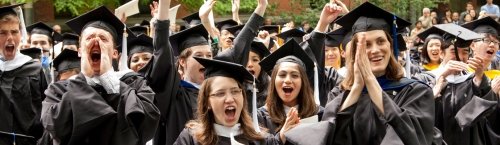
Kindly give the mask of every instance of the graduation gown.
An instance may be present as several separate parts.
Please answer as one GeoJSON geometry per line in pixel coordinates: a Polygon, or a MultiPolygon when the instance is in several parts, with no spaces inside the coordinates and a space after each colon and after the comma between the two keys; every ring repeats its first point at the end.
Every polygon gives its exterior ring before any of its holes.
{"type": "MultiPolygon", "coordinates": [[[[265,128],[267,128],[269,133],[275,135],[280,132],[279,131],[279,130],[277,131],[278,126],[279,128],[279,124],[272,121],[266,106],[264,106],[258,109],[258,111],[257,118],[258,116],[259,125],[265,128]]],[[[324,109],[323,107],[319,106],[318,107],[317,113],[318,117],[319,121],[320,121],[323,115],[324,109]]],[[[300,110],[300,108],[297,109],[300,110]]]]}
{"type": "Polygon", "coordinates": [[[393,81],[378,78],[379,83],[383,89],[383,102],[385,114],[381,114],[372,102],[367,92],[363,92],[357,103],[341,111],[338,111],[348,95],[349,90],[342,93],[326,106],[322,121],[308,127],[298,127],[291,130],[285,134],[287,141],[293,144],[305,144],[314,145],[318,144],[337,145],[368,145],[391,144],[420,145],[427,145],[432,143],[434,116],[434,108],[432,90],[425,84],[409,79],[403,78],[399,81],[393,81]],[[315,143],[310,141],[315,139],[315,143]]]}
{"type": "Polygon", "coordinates": [[[123,145],[133,145],[144,144],[154,136],[159,117],[159,111],[153,103],[154,92],[147,86],[144,79],[136,79],[128,84],[120,81],[120,88],[119,93],[113,94],[108,94],[101,85],[94,86],[88,85],[84,76],[80,73],[74,80],[61,81],[51,84],[45,93],[47,96],[43,103],[43,112],[41,120],[47,132],[51,134],[55,142],[62,144],[123,145]]]}
{"type": "Polygon", "coordinates": [[[443,138],[448,145],[477,145],[492,144],[487,137],[487,129],[485,117],[491,113],[496,108],[498,97],[494,97],[493,93],[490,93],[491,88],[488,84],[486,76],[485,75],[479,87],[476,87],[473,82],[474,75],[472,75],[465,81],[457,84],[449,83],[444,87],[440,94],[441,96],[435,99],[436,107],[436,127],[442,131],[443,138]]]}
{"type": "MultiPolygon", "coordinates": [[[[0,131],[25,135],[36,137],[34,138],[29,138],[18,136],[15,137],[16,143],[24,145],[36,144],[36,140],[42,135],[43,129],[39,119],[42,107],[42,101],[46,96],[42,93],[47,87],[47,83],[40,63],[32,59],[17,68],[9,71],[0,71],[0,113],[2,117],[0,117],[0,131]]],[[[13,136],[0,133],[0,145],[13,144],[13,136]]],[[[21,55],[19,52],[17,55],[21,55]]]]}
{"type": "MultiPolygon", "coordinates": [[[[243,135],[238,135],[234,137],[236,141],[244,145],[278,145],[280,144],[278,140],[273,136],[268,134],[263,141],[254,141],[246,139],[243,135]]],[[[192,130],[187,128],[182,131],[174,145],[199,145],[199,143],[194,139],[192,130]]],[[[231,141],[229,137],[219,136],[218,137],[218,141],[215,145],[231,145],[231,141]]]]}
{"type": "MultiPolygon", "coordinates": [[[[316,63],[317,67],[318,74],[319,94],[320,105],[324,107],[328,101],[328,94],[330,90],[337,86],[342,82],[343,78],[335,69],[331,68],[325,68],[325,44],[326,34],[314,31],[310,33],[310,38],[300,44],[305,51],[312,60],[316,63]]],[[[314,75],[313,70],[307,70],[309,80],[311,84],[312,88],[314,88],[314,75]]]]}
{"type": "MultiPolygon", "coordinates": [[[[497,101],[497,105],[495,107],[495,111],[489,115],[488,116],[486,122],[486,127],[485,127],[487,130],[489,142],[493,144],[494,145],[500,145],[500,103],[500,99],[498,99],[500,96],[499,94],[495,94],[493,93],[495,92],[491,91],[492,95],[489,96],[494,97],[496,97],[497,101]]],[[[494,99],[496,98],[491,98],[494,99]]]]}

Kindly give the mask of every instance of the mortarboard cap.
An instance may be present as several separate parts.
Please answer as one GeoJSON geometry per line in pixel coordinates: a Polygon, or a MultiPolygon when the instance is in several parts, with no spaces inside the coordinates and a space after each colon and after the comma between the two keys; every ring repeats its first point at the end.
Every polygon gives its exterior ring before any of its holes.
{"type": "Polygon", "coordinates": [[[270,53],[270,52],[265,45],[261,41],[254,39],[251,44],[251,51],[257,53],[260,57],[261,59],[269,55],[270,53]]]}
{"type": "Polygon", "coordinates": [[[333,31],[326,34],[325,45],[329,47],[339,47],[341,45],[344,38],[346,34],[346,30],[342,28],[340,28],[338,29],[333,31]]]}
{"type": "Polygon", "coordinates": [[[464,27],[477,33],[482,33],[491,34],[495,36],[496,36],[500,35],[497,33],[500,32],[500,24],[490,17],[486,17],[461,25],[464,27]]]}
{"type": "Polygon", "coordinates": [[[133,26],[128,28],[132,31],[133,34],[137,36],[137,35],[144,34],[149,34],[147,33],[148,29],[148,28],[144,26],[140,25],[141,26],[133,26]]]}
{"type": "Polygon", "coordinates": [[[425,40],[429,38],[429,39],[433,38],[431,39],[443,39],[443,36],[445,33],[446,32],[436,27],[432,27],[430,28],[429,28],[422,32],[417,35],[421,40],[425,40]]]}
{"type": "Polygon", "coordinates": [[[258,29],[267,31],[270,33],[268,34],[274,33],[278,33],[279,31],[279,26],[277,25],[264,25],[266,26],[262,26],[258,29]]]}
{"type": "Polygon", "coordinates": [[[22,3],[20,4],[16,4],[5,6],[0,7],[0,17],[2,17],[9,14],[13,14],[17,16],[17,14],[14,8],[16,8],[16,7],[24,5],[26,3],[22,3]]]}
{"type": "Polygon", "coordinates": [[[150,22],[147,20],[142,20],[140,24],[138,25],[148,27],[150,26],[150,22]]]}
{"type": "Polygon", "coordinates": [[[170,42],[175,55],[179,55],[181,52],[187,48],[195,46],[204,45],[208,45],[208,33],[203,26],[203,25],[199,24],[191,28],[184,30],[173,35],[169,37],[170,42]]]}
{"type": "Polygon", "coordinates": [[[263,70],[265,70],[268,74],[272,74],[274,67],[277,63],[284,62],[293,62],[298,64],[302,66],[306,71],[309,70],[314,70],[314,62],[296,41],[289,41],[285,43],[285,44],[265,58],[259,63],[263,70]]]}
{"type": "Polygon", "coordinates": [[[131,37],[131,38],[128,42],[128,56],[130,57],[133,55],[131,54],[145,52],[153,53],[153,42],[152,38],[146,35],[142,34],[136,37],[131,37]]]}
{"type": "Polygon", "coordinates": [[[77,34],[71,33],[65,33],[62,35],[63,39],[63,45],[77,45],[78,47],[79,43],[79,36],[77,34]]]}
{"type": "Polygon", "coordinates": [[[483,38],[483,36],[479,34],[460,26],[452,23],[448,23],[450,24],[444,24],[436,25],[432,26],[435,27],[442,30],[442,31],[446,32],[445,36],[443,36],[444,40],[447,41],[452,41],[455,39],[456,39],[454,44],[458,47],[468,47],[473,40],[479,39],[483,38]]]}
{"type": "Polygon", "coordinates": [[[390,34],[398,32],[407,27],[411,25],[409,22],[398,17],[393,14],[378,7],[369,2],[365,2],[356,8],[337,20],[335,23],[347,28],[347,27],[352,28],[353,35],[358,32],[362,32],[374,30],[384,30],[390,34]],[[395,17],[396,19],[396,32],[392,31],[395,17]]]}
{"type": "Polygon", "coordinates": [[[231,27],[238,25],[239,24],[235,21],[231,19],[226,19],[228,20],[221,21],[217,23],[216,22],[216,26],[220,31],[225,30],[231,27]]]}
{"type": "Polygon", "coordinates": [[[245,81],[246,80],[254,80],[254,78],[252,74],[248,72],[246,68],[240,64],[218,60],[216,59],[209,59],[194,57],[205,69],[205,79],[212,77],[219,76],[229,77],[232,78],[241,83],[245,81]]]}
{"type": "Polygon", "coordinates": [[[56,72],[57,71],[60,72],[76,68],[80,68],[81,64],[80,62],[81,60],[79,56],[78,57],[78,52],[73,50],[65,49],[53,60],[53,64],[56,72]]]}
{"type": "Polygon", "coordinates": [[[42,52],[41,48],[37,48],[33,47],[34,48],[28,48],[20,50],[21,53],[25,55],[29,56],[34,59],[41,59],[42,52]]]}
{"type": "Polygon", "coordinates": [[[199,16],[199,12],[194,12],[196,13],[193,13],[181,19],[185,21],[186,25],[187,29],[188,28],[192,25],[196,25],[201,24],[201,20],[199,16]]]}
{"type": "Polygon", "coordinates": [[[303,41],[303,37],[306,33],[298,29],[294,29],[296,28],[292,29],[291,29],[287,31],[281,33],[277,35],[280,38],[284,39],[285,41],[286,42],[292,39],[293,39],[299,43],[303,41]]]}
{"type": "Polygon", "coordinates": [[[397,34],[397,45],[400,52],[403,51],[407,50],[406,43],[406,42],[402,34],[397,34]]]}
{"type": "Polygon", "coordinates": [[[237,26],[233,26],[226,29],[228,31],[235,36],[237,36],[242,29],[243,29],[244,25],[235,25],[237,26]]]}
{"type": "Polygon", "coordinates": [[[56,32],[49,26],[42,22],[38,22],[36,23],[31,25],[27,27],[27,31],[31,34],[29,35],[38,34],[39,34],[47,36],[52,39],[53,43],[52,41],[53,44],[55,40],[56,42],[55,38],[61,38],[60,34],[56,32]]]}
{"type": "MultiPolygon", "coordinates": [[[[102,7],[97,8],[77,17],[70,20],[65,23],[70,27],[70,29],[79,34],[87,27],[92,27],[102,29],[110,33],[112,36],[117,47],[114,48],[121,52],[122,50],[117,48],[122,44],[123,32],[125,25],[111,12],[104,6],[100,6],[102,7]]],[[[134,34],[127,28],[125,28],[129,35],[134,34]]]]}

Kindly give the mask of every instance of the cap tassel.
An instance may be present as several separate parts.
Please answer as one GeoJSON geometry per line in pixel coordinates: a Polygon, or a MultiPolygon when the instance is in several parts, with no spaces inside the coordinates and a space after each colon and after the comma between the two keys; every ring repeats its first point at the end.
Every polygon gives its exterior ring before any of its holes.
{"type": "Polygon", "coordinates": [[[396,15],[393,15],[393,28],[392,26],[393,37],[394,53],[395,59],[398,60],[399,51],[398,47],[398,43],[396,42],[398,42],[397,31],[397,26],[396,22],[397,18],[396,15]]]}
{"type": "Polygon", "coordinates": [[[411,63],[409,51],[406,51],[405,55],[405,59],[406,63],[405,62],[406,66],[405,64],[406,77],[410,79],[411,79],[411,63]]]}
{"type": "Polygon", "coordinates": [[[128,52],[127,47],[127,37],[126,24],[124,24],[124,28],[122,42],[122,52],[120,56],[119,63],[119,71],[129,70],[127,69],[129,69],[127,63],[128,56],[127,53],[128,52]]]}
{"type": "Polygon", "coordinates": [[[318,72],[317,65],[318,64],[314,63],[314,99],[317,105],[320,105],[319,94],[319,83],[318,72]]]}
{"type": "Polygon", "coordinates": [[[252,116],[253,126],[256,132],[260,133],[261,132],[258,121],[257,114],[257,92],[255,77],[253,82],[252,97],[252,116]]]}

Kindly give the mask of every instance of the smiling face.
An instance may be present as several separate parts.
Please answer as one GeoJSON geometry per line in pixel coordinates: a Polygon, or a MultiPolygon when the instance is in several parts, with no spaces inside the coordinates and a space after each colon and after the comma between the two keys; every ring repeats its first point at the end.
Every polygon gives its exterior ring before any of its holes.
{"type": "Polygon", "coordinates": [[[490,62],[494,59],[496,54],[494,53],[498,52],[499,48],[499,43],[498,45],[499,40],[494,36],[485,34],[484,33],[485,37],[483,41],[477,41],[472,43],[471,48],[474,52],[475,57],[476,55],[481,57],[486,60],[484,61],[486,62],[490,62]],[[486,42],[489,41],[493,41],[489,43],[486,42]]]}
{"type": "Polygon", "coordinates": [[[235,37],[234,36],[234,35],[230,33],[230,32],[226,30],[222,30],[221,32],[220,43],[223,50],[228,49],[232,47],[233,43],[234,42],[230,39],[235,37]]]}
{"type": "Polygon", "coordinates": [[[333,67],[337,69],[340,67],[340,63],[339,63],[341,58],[340,53],[340,51],[338,47],[331,47],[325,46],[325,66],[328,66],[333,67]]]}
{"type": "MultiPolygon", "coordinates": [[[[442,53],[443,62],[448,62],[450,60],[459,60],[456,57],[455,52],[454,45],[450,45],[449,47],[445,49],[442,53]]],[[[461,61],[466,63],[469,57],[470,48],[457,48],[458,54],[459,59],[460,57],[460,61],[461,61]]]]}
{"type": "Polygon", "coordinates": [[[3,56],[5,60],[10,60],[14,59],[16,53],[20,43],[21,39],[21,35],[19,26],[19,22],[16,16],[10,15],[4,17],[0,23],[0,51],[3,56]]]}
{"type": "MultiPolygon", "coordinates": [[[[102,29],[91,27],[87,27],[82,31],[80,45],[83,48],[78,52],[81,53],[88,53],[88,58],[81,57],[82,61],[82,62],[88,60],[95,74],[100,72],[101,56],[102,55],[108,55],[109,58],[114,58],[118,57],[118,51],[115,49],[114,40],[112,36],[109,32],[102,29]],[[89,42],[93,39],[99,40],[98,41],[98,43],[95,43],[92,48],[91,46],[92,46],[89,42]],[[101,52],[107,52],[106,54],[102,54],[101,52]]],[[[82,56],[81,54],[79,55],[82,56]]]]}
{"type": "Polygon", "coordinates": [[[391,44],[387,37],[386,33],[382,30],[373,30],[371,31],[367,31],[366,34],[366,54],[370,62],[371,69],[375,76],[380,76],[384,74],[388,65],[390,58],[392,54],[391,49],[391,44]]]}
{"type": "Polygon", "coordinates": [[[129,67],[135,72],[137,72],[147,64],[150,60],[152,56],[152,54],[148,52],[139,52],[141,53],[136,53],[132,54],[131,60],[130,61],[130,65],[129,67]]]}
{"type": "Polygon", "coordinates": [[[52,42],[51,44],[49,36],[41,34],[32,34],[30,40],[31,41],[30,44],[31,47],[34,47],[42,49],[44,53],[50,52],[50,51],[52,47],[52,42]]]}
{"type": "Polygon", "coordinates": [[[195,46],[188,48],[183,51],[191,51],[190,55],[183,59],[179,59],[179,62],[183,69],[183,79],[190,82],[197,84],[201,84],[205,78],[204,77],[204,67],[197,61],[192,57],[197,57],[210,59],[212,58],[212,54],[210,46],[206,45],[198,45],[200,46],[195,46]]]}
{"type": "Polygon", "coordinates": [[[430,61],[430,63],[435,64],[439,64],[440,62],[441,47],[442,47],[441,41],[438,39],[430,39],[427,44],[427,52],[426,52],[429,57],[430,61]]]}
{"type": "Polygon", "coordinates": [[[231,127],[235,125],[239,121],[244,104],[244,99],[242,90],[239,86],[236,80],[228,77],[217,76],[211,81],[210,90],[209,105],[215,117],[215,121],[216,123],[227,127],[231,127]]]}
{"type": "Polygon", "coordinates": [[[246,68],[256,79],[260,74],[261,70],[261,67],[259,63],[261,60],[260,56],[252,51],[250,51],[249,56],[248,62],[246,68]]]}
{"type": "Polygon", "coordinates": [[[308,77],[306,76],[301,76],[301,74],[299,71],[299,65],[295,63],[289,62],[282,62],[277,69],[277,73],[276,77],[274,81],[275,86],[274,86],[278,95],[283,102],[284,105],[291,107],[297,105],[297,98],[302,86],[302,82],[301,77],[308,77]]]}

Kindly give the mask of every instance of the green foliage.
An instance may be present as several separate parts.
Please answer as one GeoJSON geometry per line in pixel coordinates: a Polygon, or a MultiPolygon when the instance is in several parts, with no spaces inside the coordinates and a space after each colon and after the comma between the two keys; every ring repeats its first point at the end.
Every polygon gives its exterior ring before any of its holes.
{"type": "MultiPolygon", "coordinates": [[[[231,0],[218,0],[215,5],[213,11],[214,9],[214,13],[221,15],[229,15],[233,12],[231,11],[232,7],[231,0]]],[[[255,8],[257,4],[257,0],[240,0],[240,8],[239,12],[242,13],[252,13],[255,8]]],[[[191,11],[198,11],[198,10],[204,2],[204,0],[178,0],[191,11]]]]}
{"type": "MultiPolygon", "coordinates": [[[[437,7],[438,3],[447,2],[450,0],[370,0],[369,2],[373,3],[378,6],[381,7],[386,10],[393,12],[397,15],[403,18],[408,19],[410,18],[410,7],[412,7],[416,12],[421,13],[421,11],[424,7],[433,8],[437,7]]],[[[364,2],[364,0],[354,0],[354,5],[357,6],[364,2]]]]}

